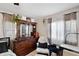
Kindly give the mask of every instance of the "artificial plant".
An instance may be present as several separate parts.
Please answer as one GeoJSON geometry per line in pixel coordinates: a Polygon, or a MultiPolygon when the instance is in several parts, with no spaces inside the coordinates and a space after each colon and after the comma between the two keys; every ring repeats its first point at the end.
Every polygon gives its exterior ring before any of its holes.
{"type": "Polygon", "coordinates": [[[16,16],[14,13],[13,18],[13,22],[18,22],[21,18],[18,13],[16,16]]]}

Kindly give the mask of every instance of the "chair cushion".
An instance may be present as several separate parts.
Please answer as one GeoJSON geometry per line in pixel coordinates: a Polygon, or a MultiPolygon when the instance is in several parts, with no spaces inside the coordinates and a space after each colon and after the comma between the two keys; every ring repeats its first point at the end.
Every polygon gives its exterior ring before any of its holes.
{"type": "Polygon", "coordinates": [[[37,53],[45,53],[49,54],[49,50],[48,49],[38,48],[36,49],[37,53]]]}
{"type": "Polygon", "coordinates": [[[47,48],[47,43],[40,43],[39,41],[38,47],[43,48],[47,48]]]}

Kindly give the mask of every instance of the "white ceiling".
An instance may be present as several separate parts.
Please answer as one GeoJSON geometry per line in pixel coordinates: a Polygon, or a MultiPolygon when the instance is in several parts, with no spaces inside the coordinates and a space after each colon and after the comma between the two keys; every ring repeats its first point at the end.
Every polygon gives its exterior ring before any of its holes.
{"type": "Polygon", "coordinates": [[[18,6],[13,5],[13,3],[0,3],[0,11],[4,11],[8,12],[17,13],[24,16],[29,17],[34,17],[32,18],[37,17],[38,17],[50,15],[61,11],[66,10],[68,9],[79,5],[79,3],[20,3],[20,5],[18,6]]]}

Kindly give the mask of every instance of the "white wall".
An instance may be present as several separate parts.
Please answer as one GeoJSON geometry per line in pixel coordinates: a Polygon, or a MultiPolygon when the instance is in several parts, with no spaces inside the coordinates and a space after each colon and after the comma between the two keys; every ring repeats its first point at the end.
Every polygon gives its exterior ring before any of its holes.
{"type": "Polygon", "coordinates": [[[39,18],[41,19],[36,20],[37,24],[37,33],[38,31],[40,36],[39,41],[45,42],[49,43],[47,42],[48,40],[47,41],[48,34],[48,30],[47,25],[48,27],[47,21],[46,19],[44,24],[43,22],[43,18],[39,18]]]}
{"type": "Polygon", "coordinates": [[[44,24],[43,22],[43,18],[39,18],[41,19],[36,20],[37,24],[37,32],[39,32],[40,36],[48,37],[47,36],[47,19],[44,24]]]}

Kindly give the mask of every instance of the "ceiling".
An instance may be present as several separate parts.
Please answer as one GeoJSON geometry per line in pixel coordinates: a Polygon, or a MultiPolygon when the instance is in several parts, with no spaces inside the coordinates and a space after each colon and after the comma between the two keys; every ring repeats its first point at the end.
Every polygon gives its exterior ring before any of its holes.
{"type": "Polygon", "coordinates": [[[72,8],[79,5],[79,3],[20,3],[20,5],[18,6],[13,5],[13,3],[0,3],[0,11],[10,12],[15,13],[17,13],[24,16],[28,17],[32,17],[32,18],[44,16],[50,15],[58,12],[72,8]]]}

